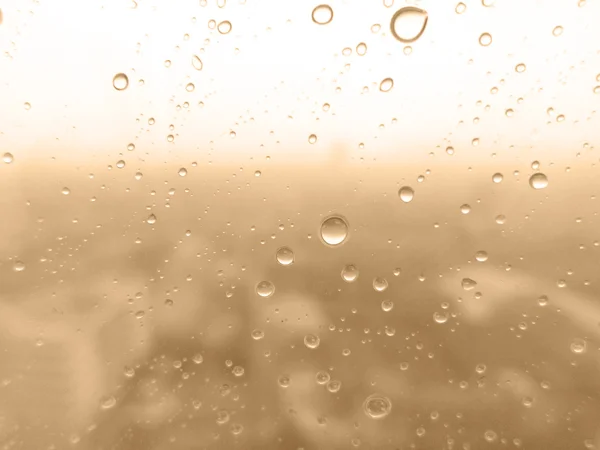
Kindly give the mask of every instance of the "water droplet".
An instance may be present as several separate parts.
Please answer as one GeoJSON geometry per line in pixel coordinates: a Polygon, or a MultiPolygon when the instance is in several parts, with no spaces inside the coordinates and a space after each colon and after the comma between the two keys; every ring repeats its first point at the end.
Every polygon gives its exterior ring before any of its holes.
{"type": "Polygon", "coordinates": [[[503,175],[500,173],[495,173],[492,178],[493,182],[496,183],[501,183],[503,180],[503,175]]]}
{"type": "Polygon", "coordinates": [[[313,334],[309,334],[304,337],[304,343],[307,348],[312,349],[316,349],[320,344],[320,338],[317,336],[313,334]]]}
{"type": "Polygon", "coordinates": [[[154,214],[150,214],[147,219],[147,223],[153,225],[151,224],[155,224],[157,219],[155,215],[154,214]]]}
{"type": "Polygon", "coordinates": [[[356,266],[352,265],[346,265],[342,270],[341,275],[342,279],[347,282],[351,282],[355,281],[358,277],[359,275],[359,271],[356,266]]]}
{"type": "Polygon", "coordinates": [[[256,293],[260,296],[264,298],[266,298],[270,297],[274,294],[275,288],[274,284],[269,281],[260,281],[256,286],[256,293]]]}
{"type": "Polygon", "coordinates": [[[365,55],[367,51],[367,47],[366,43],[362,42],[356,46],[356,51],[357,55],[362,56],[364,56],[365,55]]]}
{"type": "Polygon", "coordinates": [[[538,298],[538,305],[543,307],[547,305],[548,303],[548,297],[545,295],[543,295],[538,298]]]}
{"type": "Polygon", "coordinates": [[[515,70],[517,73],[521,73],[525,72],[526,68],[526,65],[524,63],[520,63],[515,66],[515,70]]]}
{"type": "Polygon", "coordinates": [[[497,438],[497,433],[492,430],[486,430],[484,434],[484,439],[488,442],[494,442],[497,438]]]}
{"type": "Polygon", "coordinates": [[[144,174],[140,172],[136,172],[135,176],[134,174],[135,179],[139,181],[140,180],[142,179],[143,175],[144,174]]]}
{"type": "Polygon", "coordinates": [[[404,186],[399,189],[398,194],[400,198],[404,203],[408,203],[412,201],[414,197],[414,191],[411,187],[407,186],[404,186]]]}
{"type": "Polygon", "coordinates": [[[188,173],[186,168],[180,168],[178,171],[178,175],[181,177],[185,177],[187,174],[188,173]]]}
{"type": "Polygon", "coordinates": [[[585,352],[587,346],[586,341],[580,338],[575,338],[572,342],[570,346],[571,353],[572,352],[576,354],[580,354],[585,352]]]}
{"type": "Polygon", "coordinates": [[[384,396],[377,394],[371,394],[365,401],[363,405],[364,411],[367,416],[373,419],[383,419],[391,413],[392,405],[391,400],[384,396]]]}
{"type": "Polygon", "coordinates": [[[259,329],[256,329],[251,332],[251,337],[255,340],[259,340],[263,339],[265,335],[264,331],[259,329]]]}
{"type": "Polygon", "coordinates": [[[311,144],[315,144],[317,141],[317,136],[315,134],[311,134],[310,136],[309,134],[308,142],[311,144]]]}
{"type": "Polygon", "coordinates": [[[336,393],[340,391],[342,385],[341,381],[337,380],[331,380],[326,384],[326,389],[331,393],[336,393]]]}
{"type": "Polygon", "coordinates": [[[201,364],[204,360],[202,354],[198,353],[196,353],[193,357],[192,359],[195,364],[201,364]]]}
{"type": "Polygon", "coordinates": [[[485,7],[490,7],[494,5],[495,1],[496,0],[481,0],[482,5],[485,7]]]}
{"type": "Polygon", "coordinates": [[[295,257],[293,251],[288,247],[282,247],[277,250],[276,255],[276,259],[278,263],[284,266],[288,266],[294,263],[295,259],[295,257]]]}
{"type": "Polygon", "coordinates": [[[394,84],[392,78],[384,78],[380,83],[380,84],[379,88],[381,92],[388,92],[392,89],[394,84]]]}
{"type": "Polygon", "coordinates": [[[321,25],[325,25],[331,22],[333,18],[333,10],[329,5],[325,4],[321,4],[314,8],[312,12],[312,19],[314,23],[321,25]]]}
{"type": "Polygon", "coordinates": [[[281,387],[285,388],[289,387],[291,381],[289,376],[287,375],[281,375],[278,379],[278,383],[281,387]]]}
{"type": "Polygon", "coordinates": [[[487,252],[483,251],[478,251],[475,255],[475,259],[480,262],[484,262],[487,261],[488,257],[488,256],[487,252]]]}
{"type": "Polygon", "coordinates": [[[229,33],[231,31],[232,27],[232,23],[226,20],[219,23],[217,27],[218,32],[224,35],[229,33]]]}
{"type": "Polygon", "coordinates": [[[14,157],[11,153],[7,152],[3,154],[3,162],[7,164],[9,164],[13,162],[14,161],[14,157]]]}
{"type": "Polygon", "coordinates": [[[506,117],[512,117],[514,114],[514,110],[510,108],[509,108],[505,110],[505,113],[506,117]]]}
{"type": "Polygon", "coordinates": [[[31,104],[29,102],[25,102],[24,105],[24,109],[26,110],[30,110],[31,108],[31,104]]]}
{"type": "Polygon", "coordinates": [[[546,175],[542,173],[535,173],[530,177],[529,182],[530,186],[535,189],[537,190],[546,188],[548,185],[548,179],[546,175]]]}
{"type": "Polygon", "coordinates": [[[24,268],[26,267],[24,263],[20,261],[15,261],[13,265],[13,270],[16,272],[20,272],[26,269],[24,268]]]}
{"type": "Polygon", "coordinates": [[[460,2],[456,5],[455,10],[455,12],[458,14],[462,14],[466,11],[467,7],[465,3],[460,2]]]}
{"type": "Polygon", "coordinates": [[[401,42],[408,43],[416,41],[424,33],[428,20],[428,15],[426,11],[420,8],[413,6],[407,6],[398,10],[393,16],[391,20],[390,27],[393,36],[401,42]]]}
{"type": "Polygon", "coordinates": [[[119,160],[118,162],[117,160],[116,167],[119,169],[125,168],[126,164],[124,160],[119,160]]]}
{"type": "Polygon", "coordinates": [[[199,71],[203,69],[203,63],[201,59],[196,55],[193,55],[192,60],[192,65],[195,69],[199,71]]]}
{"type": "Polygon", "coordinates": [[[117,73],[113,78],[113,86],[116,90],[121,91],[127,89],[129,82],[127,75],[123,73],[117,73]]]}
{"type": "Polygon", "coordinates": [[[195,85],[191,82],[186,85],[186,91],[189,92],[193,92],[195,88],[195,85]]]}
{"type": "Polygon", "coordinates": [[[563,31],[563,27],[559,25],[559,26],[554,27],[553,31],[552,29],[552,34],[557,37],[561,35],[562,35],[563,31]]]}
{"type": "Polygon", "coordinates": [[[460,209],[461,213],[465,215],[470,213],[471,209],[470,205],[466,204],[464,204],[460,206],[460,209]]]}
{"type": "Polygon", "coordinates": [[[233,375],[237,377],[240,377],[244,375],[245,371],[245,369],[241,366],[235,366],[232,370],[233,375]]]}
{"type": "Polygon", "coordinates": [[[100,405],[101,409],[105,410],[113,408],[116,404],[117,402],[115,397],[113,396],[104,396],[100,401],[100,405]]]}
{"type": "Polygon", "coordinates": [[[325,244],[332,246],[336,246],[345,242],[348,236],[349,232],[348,222],[341,216],[336,215],[326,218],[322,223],[320,229],[320,237],[325,244]]]}
{"type": "Polygon", "coordinates": [[[71,192],[69,188],[67,187],[63,187],[61,192],[62,192],[63,195],[69,195],[71,192]]]}
{"type": "Polygon", "coordinates": [[[492,42],[492,38],[491,34],[487,33],[482,33],[479,38],[479,42],[481,46],[489,46],[492,42]]]}
{"type": "Polygon", "coordinates": [[[436,312],[433,314],[433,318],[436,323],[441,324],[446,323],[449,317],[449,313],[445,311],[443,312],[436,312]]]}
{"type": "Polygon", "coordinates": [[[394,305],[393,301],[389,300],[385,300],[381,302],[381,307],[384,312],[388,312],[392,310],[394,306],[394,305]]]}
{"type": "Polygon", "coordinates": [[[322,385],[327,384],[330,380],[330,375],[328,372],[324,371],[318,371],[315,376],[315,381],[316,379],[317,384],[322,385]]]}
{"type": "Polygon", "coordinates": [[[462,278],[461,284],[462,288],[466,291],[469,291],[473,289],[477,286],[477,282],[475,280],[468,278],[464,278],[463,280],[462,278]]]}
{"type": "Polygon", "coordinates": [[[376,291],[381,292],[385,291],[388,287],[388,282],[385,278],[381,277],[375,277],[373,281],[373,287],[376,291]]]}

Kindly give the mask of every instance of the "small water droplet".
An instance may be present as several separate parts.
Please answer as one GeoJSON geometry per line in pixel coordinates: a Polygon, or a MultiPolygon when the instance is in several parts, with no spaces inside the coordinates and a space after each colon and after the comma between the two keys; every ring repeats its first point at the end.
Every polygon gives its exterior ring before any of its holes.
{"type": "Polygon", "coordinates": [[[385,300],[381,302],[381,307],[384,312],[388,312],[392,310],[394,306],[394,305],[393,301],[389,300],[385,300]]]}
{"type": "Polygon", "coordinates": [[[496,183],[501,183],[503,180],[503,174],[499,173],[495,173],[492,177],[493,182],[496,183]]]}
{"type": "Polygon", "coordinates": [[[362,42],[356,46],[356,51],[357,55],[362,56],[364,56],[365,55],[367,51],[367,47],[366,43],[362,42]]]}
{"type": "Polygon", "coordinates": [[[377,292],[381,292],[385,291],[388,287],[388,282],[385,278],[381,277],[375,277],[373,281],[373,287],[377,292]]]}
{"type": "Polygon", "coordinates": [[[117,160],[116,167],[119,169],[125,168],[126,164],[124,160],[119,160],[118,162],[117,160]]]}
{"type": "Polygon", "coordinates": [[[496,223],[501,225],[505,223],[506,221],[506,217],[503,215],[497,215],[495,219],[496,223]]]}
{"type": "Polygon", "coordinates": [[[333,18],[333,11],[331,7],[326,4],[322,4],[315,7],[312,12],[312,19],[314,23],[321,25],[325,25],[331,22],[333,18]]]}
{"type": "Polygon", "coordinates": [[[18,261],[18,260],[14,262],[13,266],[13,270],[16,272],[20,272],[24,270],[25,270],[26,266],[25,265],[22,261],[18,261]]]}
{"type": "Polygon", "coordinates": [[[260,281],[256,286],[256,293],[260,296],[264,298],[266,298],[270,297],[274,294],[275,288],[274,284],[269,281],[260,281]]]}
{"type": "Polygon", "coordinates": [[[548,297],[545,295],[543,295],[539,297],[537,301],[538,301],[538,305],[543,307],[547,305],[548,303],[548,297]]]}
{"type": "Polygon", "coordinates": [[[462,288],[466,291],[468,291],[472,290],[477,286],[477,282],[475,280],[468,278],[464,278],[463,280],[462,278],[461,284],[462,288]]]}
{"type": "Polygon", "coordinates": [[[330,375],[328,372],[324,371],[318,371],[315,376],[315,379],[318,385],[323,385],[330,381],[330,375]]]}
{"type": "Polygon", "coordinates": [[[178,175],[181,177],[185,177],[187,174],[188,173],[186,168],[180,168],[178,171],[178,175]]]}
{"type": "Polygon", "coordinates": [[[470,213],[471,209],[471,208],[469,204],[464,204],[460,206],[460,209],[461,213],[465,215],[470,213]]]}
{"type": "Polygon", "coordinates": [[[526,68],[526,65],[524,63],[520,63],[515,66],[515,70],[517,73],[521,73],[525,72],[526,68]]]}
{"type": "Polygon", "coordinates": [[[113,408],[116,404],[117,402],[115,397],[113,396],[104,396],[100,401],[100,405],[101,409],[105,410],[113,408]]]}
{"type": "Polygon", "coordinates": [[[7,152],[3,154],[3,162],[7,164],[9,164],[13,162],[14,160],[14,156],[9,152],[7,152]]]}
{"type": "Polygon", "coordinates": [[[481,0],[482,5],[485,7],[490,7],[494,5],[495,1],[496,0],[481,0]]]}
{"type": "Polygon", "coordinates": [[[29,102],[25,102],[24,105],[24,109],[26,110],[30,110],[31,108],[31,104],[29,102]]]}
{"type": "Polygon", "coordinates": [[[393,87],[394,83],[392,78],[384,78],[380,83],[379,88],[381,92],[389,92],[393,87]]]}
{"type": "Polygon", "coordinates": [[[572,341],[570,348],[571,352],[576,354],[580,354],[585,352],[587,346],[586,341],[580,338],[577,338],[572,341]]]}
{"type": "Polygon", "coordinates": [[[398,194],[400,198],[404,203],[408,203],[412,201],[414,197],[414,191],[411,187],[407,186],[404,186],[399,189],[398,194]]]}
{"type": "Polygon", "coordinates": [[[557,27],[556,25],[552,31],[552,34],[556,37],[562,35],[563,31],[563,27],[559,25],[557,27]]]}
{"type": "Polygon", "coordinates": [[[484,439],[488,442],[492,442],[496,441],[497,437],[497,433],[492,430],[486,430],[484,434],[484,439]]]}
{"type": "Polygon", "coordinates": [[[195,69],[199,71],[203,69],[203,63],[201,59],[196,55],[193,55],[192,60],[192,65],[195,69]]]}
{"type": "Polygon", "coordinates": [[[455,12],[458,14],[462,14],[466,11],[467,7],[465,3],[460,2],[456,5],[455,10],[455,12]]]}
{"type": "Polygon", "coordinates": [[[479,40],[480,45],[485,47],[490,45],[492,42],[492,35],[486,32],[480,35],[479,40]]]}
{"type": "Polygon", "coordinates": [[[349,232],[348,222],[341,216],[336,215],[326,218],[322,223],[320,229],[320,237],[324,243],[330,246],[336,246],[345,242],[348,236],[349,232]]]}
{"type": "Polygon", "coordinates": [[[157,219],[155,215],[154,214],[150,214],[147,219],[147,223],[152,225],[155,224],[157,219]]]}
{"type": "Polygon", "coordinates": [[[546,188],[548,185],[548,179],[546,175],[542,173],[535,173],[530,177],[529,182],[530,186],[535,189],[537,190],[546,188]]]}
{"type": "Polygon", "coordinates": [[[488,257],[488,256],[487,252],[483,251],[478,251],[475,255],[475,259],[480,262],[484,262],[487,261],[488,257]]]}
{"type": "Polygon", "coordinates": [[[127,75],[123,73],[117,73],[113,78],[113,86],[116,90],[121,91],[127,89],[129,82],[127,75]]]}
{"type": "Polygon", "coordinates": [[[449,317],[449,313],[445,311],[441,312],[436,312],[433,314],[433,318],[436,323],[441,324],[446,323],[449,317]]]}
{"type": "Polygon", "coordinates": [[[315,144],[317,141],[317,136],[314,134],[310,134],[308,138],[308,142],[311,144],[315,144]]]}
{"type": "Polygon", "coordinates": [[[220,22],[217,27],[218,32],[224,35],[229,33],[230,32],[232,28],[232,23],[226,20],[221,22],[220,22]]]}
{"type": "Polygon", "coordinates": [[[392,408],[392,404],[390,399],[382,395],[376,394],[371,394],[365,401],[363,405],[364,411],[367,416],[373,419],[383,419],[391,413],[392,408]]]}
{"type": "Polygon", "coordinates": [[[61,192],[62,192],[63,195],[69,195],[71,192],[69,188],[67,187],[63,187],[61,192]]]}
{"type": "Polygon", "coordinates": [[[307,334],[304,338],[304,343],[307,348],[311,349],[315,349],[319,347],[320,343],[320,338],[317,336],[313,334],[307,334]]]}
{"type": "Polygon", "coordinates": [[[279,264],[284,266],[288,266],[294,263],[295,257],[293,251],[288,247],[282,247],[277,250],[276,255],[276,259],[279,264]]]}
{"type": "Polygon", "coordinates": [[[331,380],[326,384],[326,389],[331,393],[336,393],[340,391],[342,385],[341,381],[337,380],[331,380]]]}
{"type": "Polygon", "coordinates": [[[428,21],[428,15],[426,11],[420,8],[413,6],[407,6],[398,10],[393,16],[390,23],[390,28],[393,36],[402,43],[410,43],[419,39],[424,32],[428,21]]]}
{"type": "Polygon", "coordinates": [[[355,281],[358,277],[359,275],[359,271],[356,266],[352,265],[346,265],[342,270],[341,275],[342,279],[347,282],[351,282],[355,281]]]}

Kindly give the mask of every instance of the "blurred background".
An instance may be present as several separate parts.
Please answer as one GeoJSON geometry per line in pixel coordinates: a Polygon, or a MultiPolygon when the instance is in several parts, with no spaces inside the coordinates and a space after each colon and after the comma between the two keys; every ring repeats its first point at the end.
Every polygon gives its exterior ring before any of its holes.
{"type": "Polygon", "coordinates": [[[600,449],[600,319],[598,190],[600,77],[600,3],[596,0],[334,1],[324,4],[286,0],[89,0],[5,0],[0,2],[0,186],[0,449],[160,450],[165,449],[474,449],[499,447],[533,449],[600,449]]]}

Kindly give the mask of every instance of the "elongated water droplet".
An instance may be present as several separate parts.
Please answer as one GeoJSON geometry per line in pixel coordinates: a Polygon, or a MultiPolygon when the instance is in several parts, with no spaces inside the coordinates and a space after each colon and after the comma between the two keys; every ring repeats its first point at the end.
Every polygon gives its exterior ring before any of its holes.
{"type": "Polygon", "coordinates": [[[129,82],[127,75],[123,73],[119,73],[114,76],[113,81],[113,86],[116,90],[121,91],[127,89],[129,82]]]}
{"type": "Polygon", "coordinates": [[[325,4],[321,4],[314,8],[312,12],[312,19],[314,23],[321,25],[325,25],[331,22],[333,18],[333,10],[329,5],[325,4]]]}
{"type": "Polygon", "coordinates": [[[349,231],[348,222],[341,216],[335,215],[327,218],[321,223],[320,234],[321,238],[324,243],[330,246],[336,246],[342,244],[347,239],[349,231]]]}
{"type": "Polygon", "coordinates": [[[530,186],[535,189],[537,190],[546,188],[548,185],[548,179],[546,175],[542,173],[535,173],[530,177],[529,182],[530,186]]]}
{"type": "Polygon", "coordinates": [[[424,32],[428,21],[428,15],[425,10],[414,6],[407,6],[398,10],[392,17],[390,24],[391,33],[399,42],[409,43],[413,42],[420,38],[424,32]]]}
{"type": "Polygon", "coordinates": [[[203,63],[201,59],[198,56],[194,55],[193,55],[192,60],[192,64],[195,69],[199,71],[203,69],[203,63]]]}
{"type": "Polygon", "coordinates": [[[367,416],[373,419],[383,419],[391,413],[392,408],[392,404],[389,398],[379,394],[371,394],[365,401],[363,405],[364,411],[367,416]]]}

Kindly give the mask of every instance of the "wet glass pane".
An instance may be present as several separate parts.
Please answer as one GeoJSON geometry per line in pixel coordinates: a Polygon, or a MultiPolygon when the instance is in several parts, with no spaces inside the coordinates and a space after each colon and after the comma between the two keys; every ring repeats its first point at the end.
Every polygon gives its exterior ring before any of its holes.
{"type": "Polygon", "coordinates": [[[287,0],[33,0],[0,2],[0,206],[0,450],[327,449],[600,449],[600,287],[599,155],[600,137],[600,3],[594,0],[336,1],[324,4],[287,0]]]}

